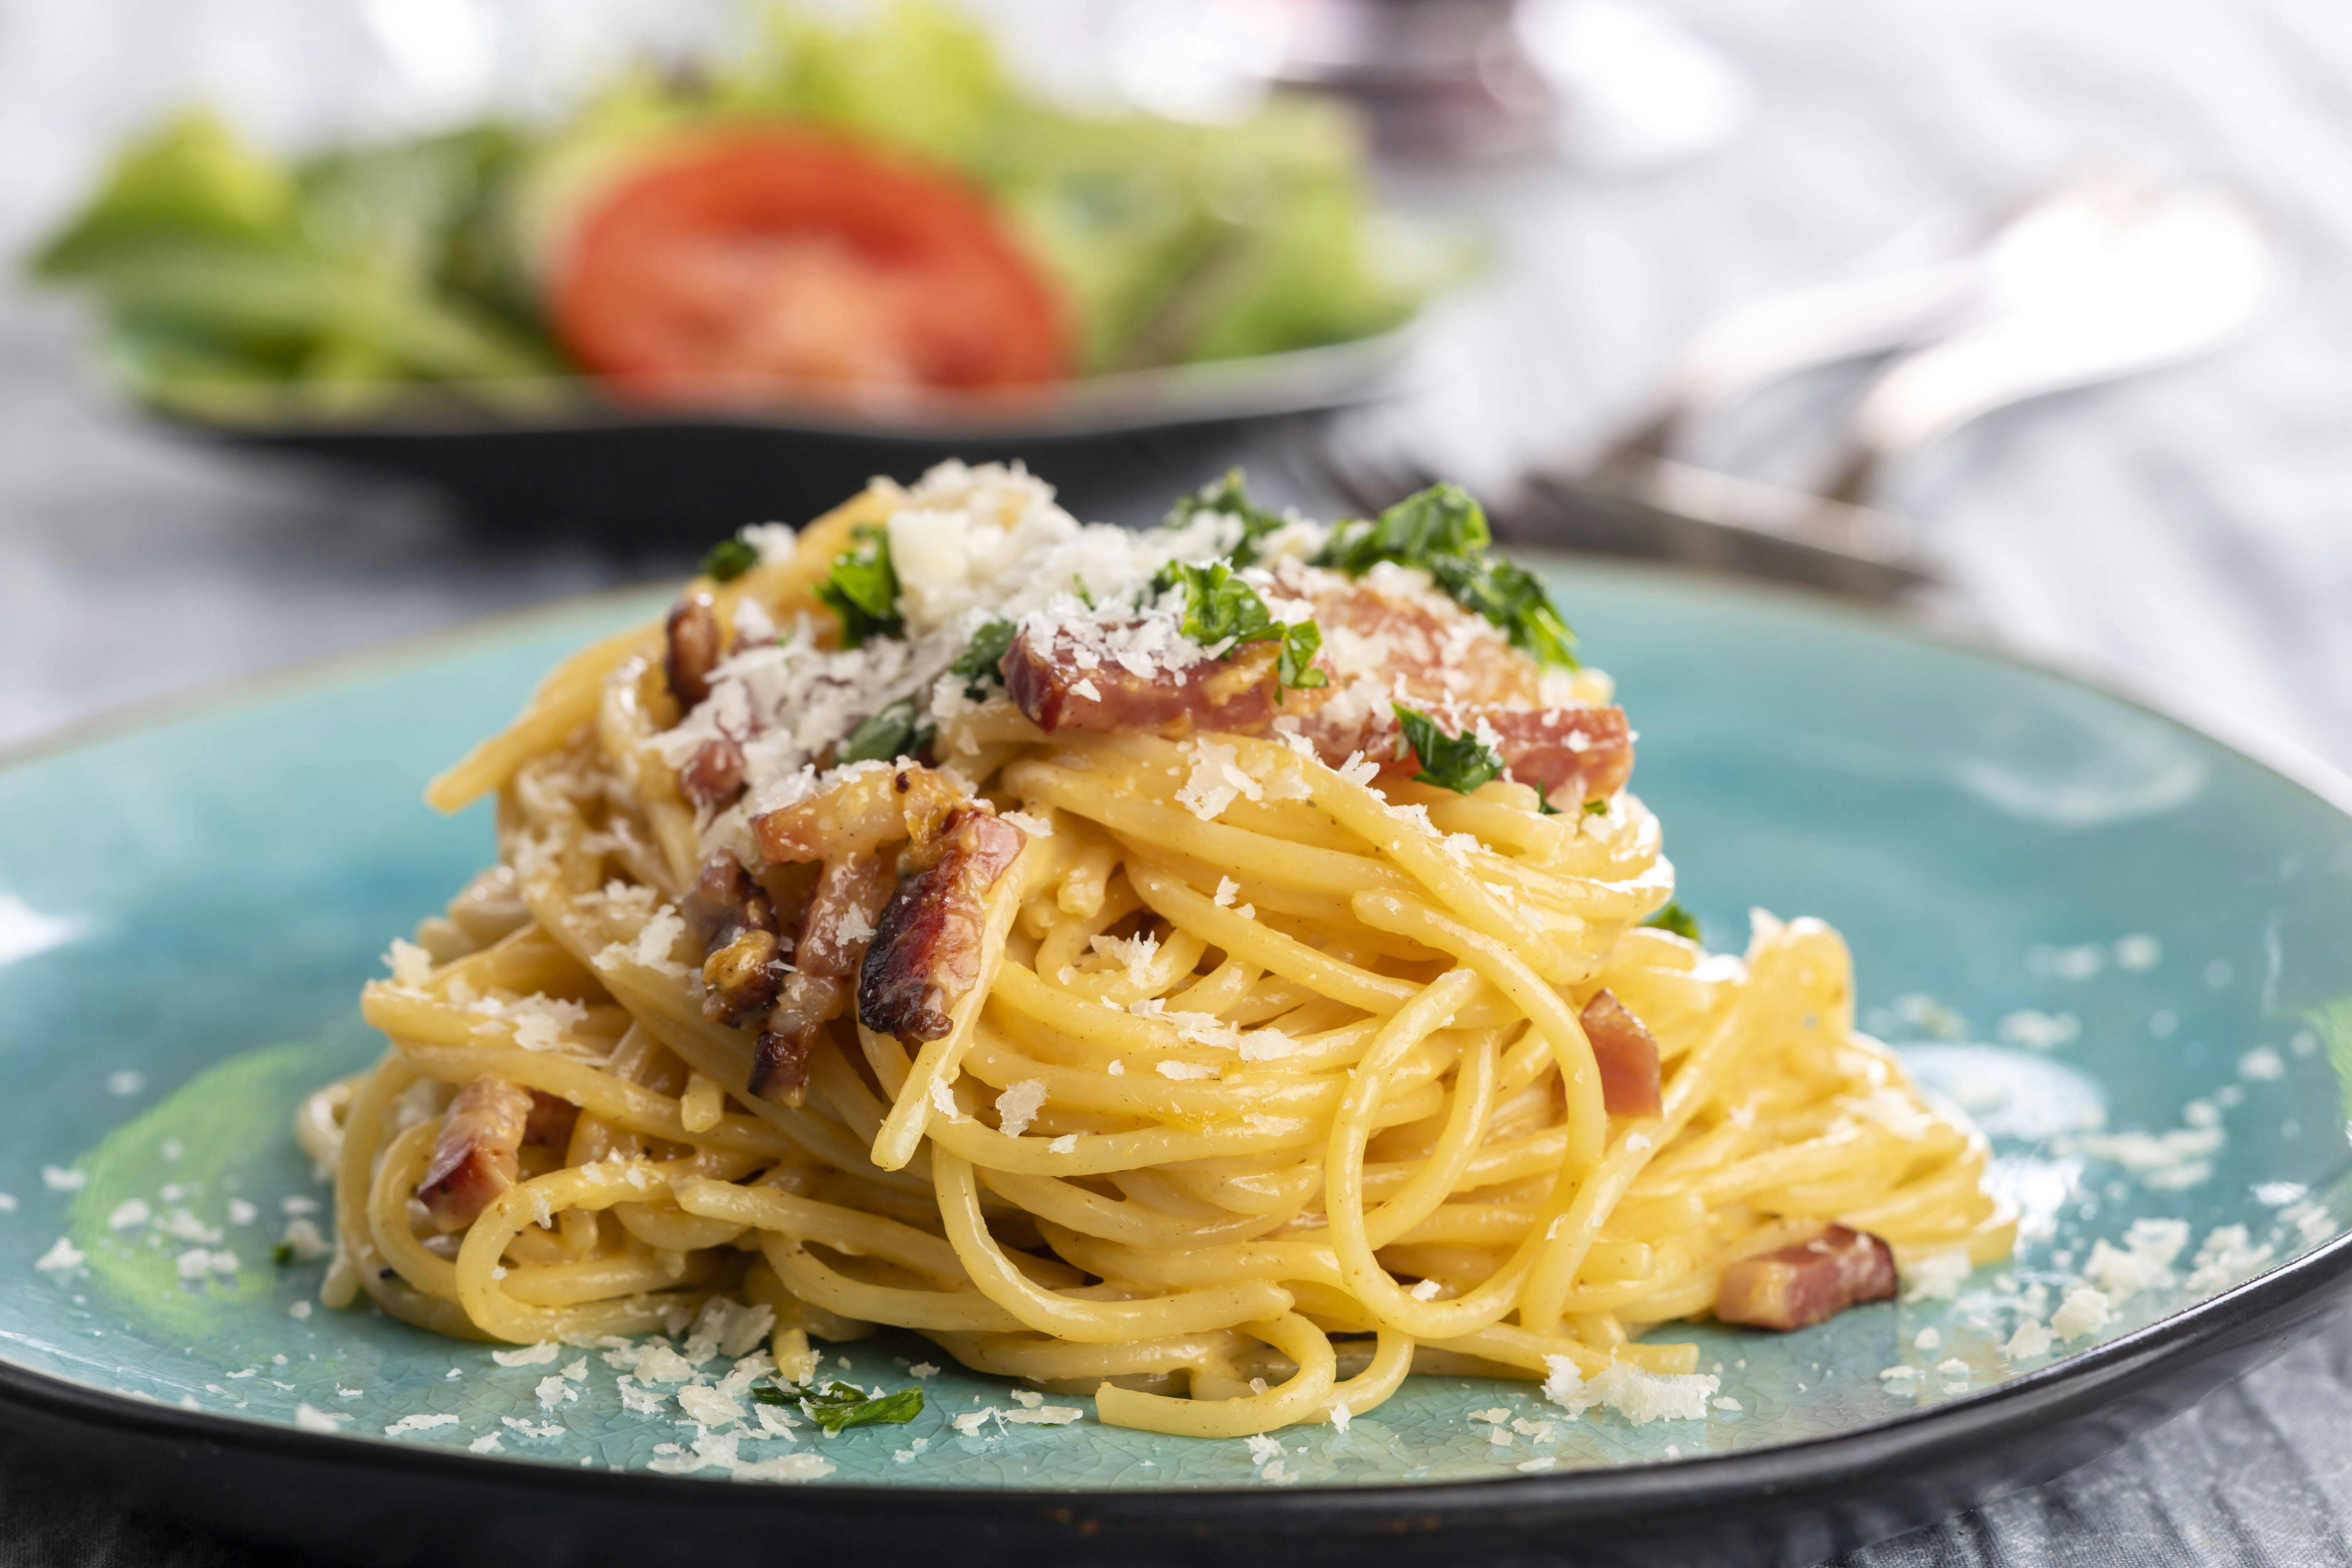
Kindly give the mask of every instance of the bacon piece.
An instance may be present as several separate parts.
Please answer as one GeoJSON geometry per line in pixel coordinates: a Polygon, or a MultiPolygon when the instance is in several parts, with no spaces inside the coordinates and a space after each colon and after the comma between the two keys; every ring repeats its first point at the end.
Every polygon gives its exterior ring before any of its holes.
{"type": "Polygon", "coordinates": [[[669,688],[682,710],[690,710],[710,696],[709,676],[725,657],[725,635],[707,595],[680,599],[669,614],[666,626],[665,671],[669,688]]]}
{"type": "Polygon", "coordinates": [[[814,1046],[826,1022],[840,1012],[845,999],[845,988],[837,982],[795,973],[788,980],[786,991],[756,1043],[749,1086],[751,1092],[772,1102],[790,1106],[799,1106],[804,1099],[814,1046]]]}
{"type": "MultiPolygon", "coordinates": [[[[1438,592],[1410,587],[1381,568],[1363,579],[1285,562],[1277,570],[1277,586],[1286,594],[1311,601],[1325,644],[1318,663],[1338,684],[1367,678],[1391,690],[1400,676],[1417,697],[1491,705],[1533,706],[1539,702],[1540,673],[1531,658],[1511,646],[1501,629],[1438,592]]],[[[1335,694],[1328,687],[1303,689],[1286,698],[1286,712],[1313,708],[1335,694]]]]}
{"type": "Polygon", "coordinates": [[[780,939],[773,931],[754,928],[740,931],[727,944],[710,951],[701,970],[705,986],[701,1010],[708,1020],[732,1027],[748,1014],[765,1011],[775,1000],[785,973],[780,939]]]}
{"type": "Polygon", "coordinates": [[[471,1224],[489,1203],[514,1185],[520,1172],[519,1153],[535,1106],[531,1090],[505,1079],[485,1075],[461,1087],[446,1111],[433,1157],[415,1192],[441,1232],[455,1232],[471,1224]]]}
{"type": "Polygon", "coordinates": [[[721,850],[711,855],[700,868],[696,884],[680,903],[679,910],[691,938],[707,950],[715,942],[723,925],[740,922],[744,904],[762,890],[733,854],[721,850]]]}
{"type": "Polygon", "coordinates": [[[859,773],[824,794],[755,817],[751,825],[761,853],[772,865],[833,859],[847,855],[870,854],[883,845],[899,839],[927,839],[962,795],[942,773],[911,763],[891,770],[873,769],[859,773]]]}
{"type": "Polygon", "coordinates": [[[1565,706],[1535,710],[1482,709],[1468,715],[1472,725],[1482,717],[1498,738],[1497,752],[1516,781],[1534,786],[1557,806],[1572,807],[1586,800],[1605,799],[1624,786],[1633,766],[1633,735],[1622,707],[1565,706]]]}
{"type": "Polygon", "coordinates": [[[877,922],[894,889],[895,878],[890,868],[876,854],[861,852],[825,861],[805,917],[796,952],[796,967],[803,973],[831,980],[847,980],[856,974],[877,929],[877,922]]]}
{"type": "MultiPolygon", "coordinates": [[[[1557,809],[1573,809],[1586,800],[1604,799],[1624,786],[1633,766],[1633,737],[1622,709],[1612,705],[1519,708],[1431,700],[1425,711],[1447,734],[1474,730],[1483,721],[1494,737],[1496,752],[1515,781],[1536,787],[1557,809]]],[[[1337,768],[1357,754],[1378,761],[1384,780],[1410,779],[1422,769],[1420,760],[1402,740],[1393,711],[1383,696],[1377,709],[1342,724],[1329,712],[1301,721],[1300,730],[1324,761],[1337,768]]]]}
{"type": "Polygon", "coordinates": [[[1044,730],[1183,735],[1196,729],[1244,733],[1262,731],[1272,719],[1277,699],[1278,643],[1267,639],[1233,648],[1226,657],[1138,675],[1113,660],[1081,663],[1077,646],[1058,631],[1039,647],[1024,629],[1001,663],[1008,694],[1020,710],[1044,730]]]}
{"type": "Polygon", "coordinates": [[[522,1142],[525,1147],[567,1148],[579,1115],[579,1106],[558,1096],[533,1089],[531,1092],[531,1106],[525,1126],[522,1142]]]}
{"type": "Polygon", "coordinates": [[[1892,1248],[1876,1236],[1832,1225],[1811,1240],[1728,1264],[1720,1274],[1714,1310],[1718,1319],[1727,1322],[1786,1331],[1817,1324],[1854,1304],[1891,1299],[1896,1292],[1897,1276],[1892,1248]]]}
{"type": "Polygon", "coordinates": [[[767,889],[746,870],[730,852],[721,850],[710,856],[679,909],[690,936],[709,953],[729,946],[746,931],[780,932],[782,929],[767,889]]]}
{"type": "Polygon", "coordinates": [[[1579,1019],[1592,1047],[1601,1080],[1605,1109],[1612,1117],[1656,1118],[1663,1114],[1660,1054],[1656,1041],[1646,1026],[1605,987],[1595,994],[1583,1007],[1579,1019]]]}
{"type": "Polygon", "coordinates": [[[947,1013],[978,980],[984,917],[982,897],[1017,857],[1025,840],[1022,832],[982,803],[966,803],[950,814],[929,850],[937,856],[929,867],[903,879],[885,909],[860,971],[857,996],[860,1021],[878,1033],[925,1040],[940,1038],[951,1027],[947,1013]]]}
{"type": "Polygon", "coordinates": [[[1281,590],[1313,602],[1325,646],[1316,663],[1328,684],[1284,693],[1281,712],[1327,763],[1339,767],[1355,753],[1380,763],[1385,777],[1406,780],[1422,763],[1400,741],[1392,703],[1398,697],[1426,712],[1449,734],[1485,723],[1496,737],[1498,755],[1517,781],[1535,786],[1554,805],[1564,808],[1616,793],[1633,771],[1632,736],[1621,708],[1545,702],[1541,672],[1497,627],[1433,592],[1421,592],[1378,576],[1352,580],[1334,573],[1286,564],[1276,573],[1281,590]]]}
{"type": "Polygon", "coordinates": [[[683,795],[698,807],[711,812],[722,809],[742,795],[745,785],[746,758],[739,743],[722,734],[705,741],[678,773],[678,788],[683,795]]]}
{"type": "Polygon", "coordinates": [[[710,1021],[733,1027],[748,1015],[764,1011],[773,1001],[786,972],[785,949],[769,896],[730,853],[721,850],[707,860],[694,888],[683,902],[682,914],[690,932],[704,946],[702,1015],[710,1021]]]}

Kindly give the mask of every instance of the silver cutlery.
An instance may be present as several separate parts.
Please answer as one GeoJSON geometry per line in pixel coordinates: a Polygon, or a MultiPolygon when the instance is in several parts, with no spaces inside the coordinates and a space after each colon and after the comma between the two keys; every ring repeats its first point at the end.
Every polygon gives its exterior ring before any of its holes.
{"type": "MultiPolygon", "coordinates": [[[[1868,597],[1895,597],[1938,580],[1934,560],[1911,521],[1874,503],[1888,470],[1902,458],[2000,406],[2184,360],[2222,343],[2254,321],[2275,286],[2274,247],[2263,225],[2241,200],[2221,192],[2098,174],[2066,183],[2014,213],[1968,255],[1835,279],[1740,308],[1703,331],[1677,361],[1655,405],[1591,458],[1574,467],[1534,468],[1493,507],[1498,531],[1520,542],[1665,558],[1733,573],[1784,578],[1868,597]],[[1838,460],[1820,485],[1797,489],[1708,470],[1677,458],[1694,426],[1774,382],[1819,366],[1893,353],[1849,416],[1838,460]]],[[[1323,478],[1353,504],[1371,510],[1431,482],[1423,459],[1362,425],[1335,426],[1314,455],[1323,478]]]]}

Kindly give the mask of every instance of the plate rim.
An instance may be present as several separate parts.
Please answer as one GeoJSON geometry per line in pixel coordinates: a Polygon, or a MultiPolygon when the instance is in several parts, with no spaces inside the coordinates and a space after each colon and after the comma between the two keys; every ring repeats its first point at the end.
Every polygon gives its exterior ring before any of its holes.
{"type": "Polygon", "coordinates": [[[517,378],[504,384],[570,389],[569,400],[531,411],[431,402],[437,382],[392,383],[404,390],[369,416],[303,412],[290,396],[251,416],[216,416],[143,395],[133,380],[109,375],[117,393],[154,420],[194,435],[247,444],[385,444],[420,440],[471,441],[691,430],[884,444],[1064,443],[1156,431],[1334,412],[1383,400],[1413,384],[1416,356],[1426,353],[1435,302],[1395,325],[1365,336],[1265,353],[1083,374],[1041,384],[1033,395],[935,397],[897,408],[805,400],[755,404],[633,405],[604,393],[584,374],[517,378]]]}
{"type": "MultiPolygon", "coordinates": [[[[619,1504],[638,1500],[754,1511],[854,1510],[880,1503],[952,1513],[971,1523],[1113,1518],[1145,1526],[1200,1506],[1264,1516],[1361,1522],[1413,1508],[1497,1519],[1520,1512],[1596,1517],[1697,1493],[1736,1499],[1821,1486],[1946,1447],[1989,1440],[2051,1405],[2103,1404],[2103,1388],[2143,1363],[2151,1370],[2176,1362],[2179,1352],[2311,1303],[2305,1320],[2332,1310],[2320,1295],[2352,1277],[2352,1230],[2252,1279],[2118,1337],[1990,1387],[1838,1432],[1749,1449],[1481,1479],[1270,1487],[1249,1483],[1155,1488],[1034,1489],[829,1482],[746,1487],[709,1477],[580,1468],[520,1455],[478,1456],[354,1433],[323,1433],[164,1404],[26,1366],[0,1349],[0,1403],[21,1404],[86,1426],[338,1467],[404,1472],[419,1479],[588,1491],[619,1504]]],[[[1545,571],[1593,573],[1635,589],[1769,601],[1774,607],[2056,680],[2126,705],[2268,772],[2352,821],[2352,777],[2301,745],[2144,673],[2106,660],[2011,647],[1981,630],[1806,588],[1716,573],[1519,546],[1513,555],[1545,571]]],[[[580,614],[670,593],[677,579],[665,578],[554,599],[133,702],[0,746],[0,773],[115,740],[383,674],[545,627],[580,614]]]]}

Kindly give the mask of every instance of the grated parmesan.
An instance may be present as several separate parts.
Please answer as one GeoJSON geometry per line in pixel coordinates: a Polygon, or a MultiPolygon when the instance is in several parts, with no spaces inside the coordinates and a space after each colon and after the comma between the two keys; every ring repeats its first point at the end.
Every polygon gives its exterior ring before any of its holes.
{"type": "Polygon", "coordinates": [[[1924,1257],[1902,1270],[1905,1288],[1902,1299],[1905,1302],[1954,1299],[1974,1267],[1967,1250],[1956,1247],[1924,1257]]]}
{"type": "Polygon", "coordinates": [[[1570,1357],[1546,1356],[1549,1374],[1542,1387],[1546,1396],[1575,1416],[1599,1405],[1616,1411],[1638,1427],[1655,1420],[1705,1419],[1708,1402],[1719,1390],[1719,1379],[1712,1374],[1670,1374],[1651,1373],[1624,1363],[1613,1363],[1590,1381],[1583,1379],[1570,1357]]]}
{"type": "Polygon", "coordinates": [[[2082,1285],[2070,1290],[2051,1320],[2051,1328],[2062,1340],[2072,1341],[2097,1331],[2112,1321],[2109,1298],[2095,1286],[2082,1285]]]}
{"type": "Polygon", "coordinates": [[[1030,1079],[1010,1085],[997,1096],[996,1108],[1000,1120],[999,1131],[1008,1137],[1020,1137],[1026,1131],[1047,1098],[1047,1085],[1043,1079],[1030,1079]]]}

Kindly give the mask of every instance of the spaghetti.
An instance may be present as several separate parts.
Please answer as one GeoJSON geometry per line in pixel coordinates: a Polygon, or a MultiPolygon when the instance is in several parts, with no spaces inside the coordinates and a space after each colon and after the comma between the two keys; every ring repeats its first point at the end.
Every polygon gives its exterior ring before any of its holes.
{"type": "Polygon", "coordinates": [[[526,1342],[672,1329],[715,1295],[772,1310],[778,1366],[808,1376],[808,1341],[912,1329],[972,1368],[1093,1395],[1104,1423],[1204,1436],[1254,1434],[1377,1405],[1416,1369],[1523,1376],[1691,1373],[1696,1348],[1637,1336],[1699,1314],[1790,1327],[1892,1291],[1897,1264],[2006,1256],[2014,1220],[1984,1189],[1984,1140],[1916,1092],[1886,1048],[1854,1031],[1848,953],[1825,925],[1759,916],[1744,958],[1644,924],[1672,896],[1657,822],[1624,787],[1633,738],[1535,582],[1489,553],[1475,507],[1448,489],[1337,530],[1262,512],[1228,479],[1146,534],[1076,523],[1021,471],[947,466],[910,489],[877,484],[806,531],[748,530],[667,621],[590,647],[554,671],[518,720],[431,785],[442,810],[495,793],[501,861],[403,944],[362,1005],[391,1047],[376,1067],[313,1098],[297,1131],[335,1169],[338,1255],[325,1289],[446,1333],[526,1342]]]}

